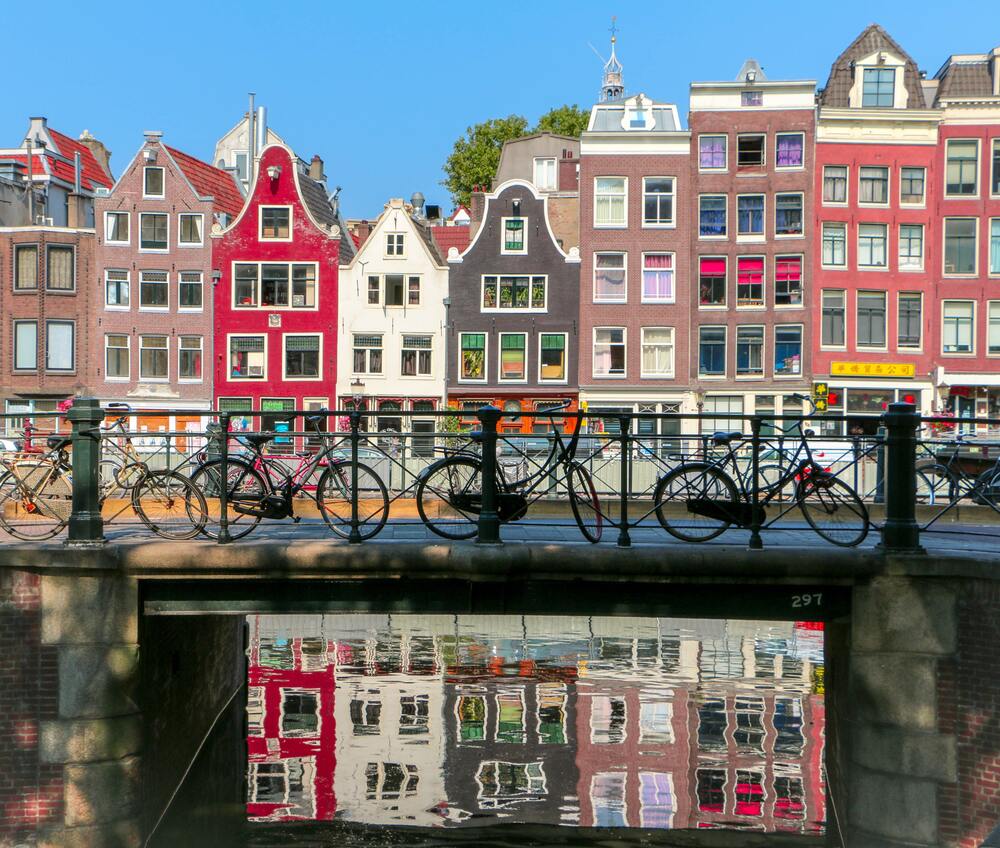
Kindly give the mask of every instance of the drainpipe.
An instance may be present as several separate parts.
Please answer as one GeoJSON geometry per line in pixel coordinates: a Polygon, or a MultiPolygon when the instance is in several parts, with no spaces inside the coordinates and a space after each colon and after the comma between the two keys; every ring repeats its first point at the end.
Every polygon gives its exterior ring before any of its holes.
{"type": "Polygon", "coordinates": [[[248,189],[254,183],[255,167],[255,110],[254,99],[255,95],[252,91],[249,95],[248,126],[248,164],[247,168],[248,182],[248,189]]]}
{"type": "Polygon", "coordinates": [[[33,167],[34,139],[29,136],[27,140],[27,158],[28,166],[27,170],[28,184],[28,203],[29,219],[28,224],[33,225],[35,220],[34,209],[33,167]]]}
{"type": "Polygon", "coordinates": [[[442,347],[443,351],[444,373],[444,382],[442,390],[442,409],[447,408],[447,397],[448,391],[447,374],[449,369],[448,348],[448,337],[450,325],[450,297],[443,298],[443,304],[445,308],[445,318],[443,330],[443,342],[442,347]]]}

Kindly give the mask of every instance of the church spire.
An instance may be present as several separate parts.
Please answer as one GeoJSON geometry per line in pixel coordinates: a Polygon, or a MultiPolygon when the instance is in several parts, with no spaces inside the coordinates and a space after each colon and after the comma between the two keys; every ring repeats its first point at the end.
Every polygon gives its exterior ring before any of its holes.
{"type": "Polygon", "coordinates": [[[621,99],[624,95],[622,66],[616,56],[615,48],[617,27],[613,16],[611,30],[611,54],[604,66],[603,78],[600,101],[607,102],[621,99]]]}

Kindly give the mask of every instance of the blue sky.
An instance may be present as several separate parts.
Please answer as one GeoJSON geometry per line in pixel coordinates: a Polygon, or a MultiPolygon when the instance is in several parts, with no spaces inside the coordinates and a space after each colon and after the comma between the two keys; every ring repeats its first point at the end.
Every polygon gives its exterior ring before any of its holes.
{"type": "Polygon", "coordinates": [[[132,2],[92,4],[51,0],[42,19],[34,8],[32,37],[9,37],[4,45],[8,78],[27,80],[6,86],[0,124],[0,146],[13,146],[23,138],[29,115],[46,115],[54,128],[76,136],[86,127],[111,148],[115,176],[141,143],[143,129],[162,129],[166,142],[208,160],[217,138],[241,117],[250,90],[269,111],[269,124],[306,160],[317,152],[324,158],[330,185],[342,185],[343,210],[349,217],[376,217],[387,198],[422,191],[429,201],[450,207],[440,168],[454,141],[471,123],[517,112],[532,121],[553,106],[569,102],[588,107],[596,99],[602,66],[587,42],[607,56],[611,14],[618,17],[619,48],[627,89],[678,104],[685,118],[689,80],[732,79],[748,54],[758,59],[772,78],[815,78],[822,84],[836,55],[872,20],[872,14],[931,75],[950,53],[984,52],[1000,44],[1000,11],[995,0],[970,0],[957,8],[935,3],[933,15],[912,1],[779,4],[761,3],[652,3],[538,2],[528,7],[488,3],[301,2],[285,5],[264,2],[140,4],[132,2]]]}

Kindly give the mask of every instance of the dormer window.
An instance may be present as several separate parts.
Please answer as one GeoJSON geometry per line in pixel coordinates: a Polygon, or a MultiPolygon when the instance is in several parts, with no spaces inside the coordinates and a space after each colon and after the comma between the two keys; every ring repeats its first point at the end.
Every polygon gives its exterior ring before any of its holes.
{"type": "Polygon", "coordinates": [[[536,158],[534,161],[534,183],[537,189],[544,191],[548,191],[555,190],[557,186],[556,177],[556,158],[536,158]]]}
{"type": "Polygon", "coordinates": [[[891,108],[894,104],[894,90],[896,73],[894,68],[864,68],[863,73],[862,107],[883,108],[891,108]]]}
{"type": "Polygon", "coordinates": [[[523,254],[527,253],[526,244],[526,219],[519,217],[503,218],[502,240],[503,239],[501,254],[523,254]]]}
{"type": "Polygon", "coordinates": [[[388,257],[401,257],[405,256],[405,233],[388,233],[386,236],[386,244],[385,255],[388,257]]]}
{"type": "Polygon", "coordinates": [[[164,169],[161,167],[154,167],[150,166],[144,168],[144,188],[143,193],[144,197],[155,198],[160,198],[164,197],[164,169]]]}
{"type": "Polygon", "coordinates": [[[759,90],[749,90],[741,92],[741,107],[759,107],[763,105],[763,91],[759,90]]]}
{"type": "Polygon", "coordinates": [[[260,206],[260,240],[290,240],[291,234],[291,209],[287,206],[260,206]]]}

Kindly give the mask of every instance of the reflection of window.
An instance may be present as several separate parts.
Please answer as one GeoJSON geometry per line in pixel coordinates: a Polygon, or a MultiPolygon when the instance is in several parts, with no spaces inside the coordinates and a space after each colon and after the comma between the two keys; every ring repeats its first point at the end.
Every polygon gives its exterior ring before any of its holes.
{"type": "Polygon", "coordinates": [[[366,800],[397,800],[401,797],[411,797],[416,794],[419,781],[418,767],[414,765],[389,762],[368,762],[365,769],[366,785],[366,800]]]}
{"type": "Polygon", "coordinates": [[[658,772],[640,772],[640,826],[644,828],[671,828],[673,819],[673,796],[670,774],[658,772]]]}
{"type": "Polygon", "coordinates": [[[736,727],[734,733],[734,739],[738,750],[744,752],[763,753],[763,742],[765,733],[763,725],[763,718],[764,702],[761,698],[736,697],[735,707],[736,727]]]}
{"type": "Polygon", "coordinates": [[[522,763],[514,763],[499,761],[484,761],[480,765],[476,775],[476,781],[479,787],[478,796],[481,809],[491,809],[511,803],[523,801],[527,799],[542,800],[546,793],[546,781],[542,762],[522,763]]]}
{"type": "Polygon", "coordinates": [[[734,811],[736,815],[740,815],[758,817],[762,815],[764,795],[763,785],[763,776],[760,772],[738,769],[736,773],[736,799],[734,811]]]}
{"type": "Polygon", "coordinates": [[[400,735],[419,735],[428,733],[429,711],[428,695],[417,695],[415,696],[400,696],[400,735]]]}
{"type": "Polygon", "coordinates": [[[519,690],[508,690],[497,693],[496,700],[498,712],[496,739],[497,743],[522,744],[525,740],[524,707],[523,692],[519,690]]]}
{"type": "Polygon", "coordinates": [[[514,380],[518,381],[526,379],[526,334],[520,333],[500,333],[500,368],[499,377],[500,381],[514,380]]]}
{"type": "Polygon", "coordinates": [[[590,792],[594,815],[594,825],[598,827],[628,827],[626,811],[626,786],[627,774],[623,772],[604,772],[593,775],[590,792]]]}
{"type": "Polygon", "coordinates": [[[777,735],[774,748],[776,753],[792,756],[801,756],[804,745],[804,739],[802,731],[802,705],[801,700],[794,698],[775,698],[773,721],[777,735]]]}
{"type": "Polygon", "coordinates": [[[672,715],[672,703],[665,701],[642,701],[640,705],[640,742],[652,744],[669,744],[673,742],[673,732],[671,723],[672,715]]]}
{"type": "Polygon", "coordinates": [[[626,729],[626,704],[624,698],[618,697],[593,695],[592,699],[591,718],[591,742],[597,744],[620,744],[625,741],[626,729]]]}
{"type": "Polygon", "coordinates": [[[539,380],[544,381],[564,381],[566,377],[566,333],[540,333],[539,338],[539,380]]]}
{"type": "Polygon", "coordinates": [[[230,377],[237,379],[263,379],[266,375],[265,348],[265,337],[261,335],[255,336],[230,336],[230,377]]]}
{"type": "Polygon", "coordinates": [[[774,812],[775,818],[780,819],[803,820],[805,816],[804,792],[801,778],[789,776],[776,775],[774,779],[774,791],[775,795],[774,812]]]}
{"type": "Polygon", "coordinates": [[[319,699],[318,692],[304,690],[282,689],[281,720],[280,734],[285,737],[308,736],[314,735],[318,732],[319,724],[319,699]]]}
{"type": "Polygon", "coordinates": [[[463,695],[458,698],[456,709],[459,723],[459,737],[462,742],[478,741],[485,739],[486,702],[484,697],[476,695],[463,695]]]}
{"type": "Polygon", "coordinates": [[[249,737],[264,737],[263,725],[265,708],[264,703],[264,686],[249,686],[247,694],[247,732],[249,737]]]}
{"type": "Polygon", "coordinates": [[[723,699],[711,699],[703,702],[698,709],[698,749],[705,751],[725,751],[727,747],[725,735],[727,724],[726,705],[723,699]]]}
{"type": "Polygon", "coordinates": [[[703,306],[724,306],[726,302],[726,257],[702,257],[699,261],[699,303],[703,306]]]}
{"type": "Polygon", "coordinates": [[[486,345],[486,336],[482,333],[461,333],[460,338],[460,361],[461,371],[460,378],[464,380],[473,380],[486,381],[485,361],[486,345]]]}
{"type": "Polygon", "coordinates": [[[625,328],[597,327],[594,331],[593,372],[594,376],[625,376],[625,328]]]}
{"type": "Polygon", "coordinates": [[[566,694],[564,685],[557,683],[539,683],[537,689],[539,701],[538,712],[538,729],[539,742],[543,744],[566,744],[566,694]]]}
{"type": "Polygon", "coordinates": [[[726,769],[698,769],[696,773],[696,792],[699,810],[705,812],[716,812],[720,813],[724,811],[726,776],[726,769]]]}
{"type": "Polygon", "coordinates": [[[367,335],[355,334],[353,338],[353,373],[361,374],[365,373],[378,374],[382,373],[382,336],[378,334],[367,335]]]}
{"type": "Polygon", "coordinates": [[[349,707],[354,736],[373,735],[378,735],[380,731],[381,704],[379,700],[355,699],[351,701],[349,707]]]}

